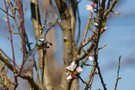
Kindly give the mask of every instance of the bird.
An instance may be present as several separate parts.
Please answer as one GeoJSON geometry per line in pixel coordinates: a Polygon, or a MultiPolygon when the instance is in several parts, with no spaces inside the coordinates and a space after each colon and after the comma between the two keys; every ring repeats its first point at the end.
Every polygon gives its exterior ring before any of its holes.
{"type": "Polygon", "coordinates": [[[53,45],[52,44],[52,42],[51,44],[48,40],[47,42],[46,36],[49,30],[51,30],[54,26],[55,28],[56,23],[57,25],[58,19],[58,14],[55,6],[50,4],[50,5],[47,10],[45,14],[45,17],[44,22],[42,26],[42,30],[43,29],[40,36],[37,38],[35,45],[33,48],[28,54],[25,60],[24,65],[22,71],[23,72],[25,73],[32,70],[35,62],[34,58],[35,60],[35,55],[36,53],[39,49],[48,48],[53,45]]]}

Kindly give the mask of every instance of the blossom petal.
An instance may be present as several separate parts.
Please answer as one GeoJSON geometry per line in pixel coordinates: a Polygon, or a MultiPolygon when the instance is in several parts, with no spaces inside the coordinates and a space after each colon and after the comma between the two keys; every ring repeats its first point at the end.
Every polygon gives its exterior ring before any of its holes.
{"type": "Polygon", "coordinates": [[[107,27],[104,27],[104,30],[107,30],[107,27]]]}
{"type": "Polygon", "coordinates": [[[92,6],[91,5],[87,5],[85,6],[86,10],[93,12],[94,10],[92,6]]]}
{"type": "Polygon", "coordinates": [[[95,69],[95,70],[96,75],[97,74],[99,73],[98,68],[95,69]]]}
{"type": "Polygon", "coordinates": [[[68,67],[67,65],[67,70],[74,71],[77,66],[77,65],[74,60],[68,67]]]}
{"type": "Polygon", "coordinates": [[[65,79],[68,80],[72,79],[72,76],[70,75],[65,79]]]}
{"type": "Polygon", "coordinates": [[[96,26],[98,26],[98,23],[96,22],[93,24],[96,26]]]}
{"type": "Polygon", "coordinates": [[[83,71],[83,70],[80,66],[76,68],[76,71],[79,73],[83,71]]]}
{"type": "Polygon", "coordinates": [[[88,58],[90,61],[94,61],[94,57],[90,55],[88,58]]]}

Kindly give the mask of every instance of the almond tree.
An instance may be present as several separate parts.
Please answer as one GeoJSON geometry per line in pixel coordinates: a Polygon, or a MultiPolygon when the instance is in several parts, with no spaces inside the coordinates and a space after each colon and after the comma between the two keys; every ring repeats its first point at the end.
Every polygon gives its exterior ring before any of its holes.
{"type": "MultiPolygon", "coordinates": [[[[114,11],[113,9],[116,4],[118,0],[94,0],[88,1],[89,4],[85,6],[86,9],[89,13],[89,15],[86,26],[82,31],[80,27],[81,26],[81,22],[78,4],[84,1],[82,0],[45,0],[49,2],[44,16],[44,21],[45,22],[41,23],[42,19],[39,4],[40,0],[30,0],[31,19],[33,26],[33,33],[34,31],[36,41],[33,48],[32,47],[28,37],[29,36],[28,31],[26,27],[24,15],[25,9],[23,8],[24,4],[23,5],[23,0],[4,0],[0,2],[4,4],[4,7],[0,7],[0,9],[5,15],[2,19],[7,23],[9,38],[8,37],[11,47],[12,58],[5,53],[1,47],[0,50],[0,80],[2,89],[11,90],[16,90],[19,84],[18,79],[19,77],[28,81],[31,90],[79,90],[79,80],[84,83],[85,87],[84,89],[87,90],[92,87],[93,80],[96,73],[99,77],[104,90],[107,90],[106,84],[103,78],[102,72],[99,65],[98,60],[98,51],[102,49],[107,45],[99,46],[100,38],[107,29],[107,19],[110,14],[120,14],[114,11]],[[48,52],[47,50],[52,47],[53,43],[48,41],[46,36],[51,29],[57,25],[59,26],[62,32],[63,40],[63,62],[62,73],[58,72],[61,74],[61,83],[56,85],[53,84],[53,80],[50,76],[49,70],[50,64],[48,64],[48,60],[49,60],[47,56],[48,52]],[[16,59],[14,37],[13,36],[17,34],[20,38],[22,55],[23,57],[19,59],[23,63],[20,65],[17,64],[16,59]],[[91,67],[89,72],[91,72],[87,74],[89,77],[87,81],[84,81],[82,77],[78,74],[83,73],[83,67],[85,66],[91,67]],[[6,67],[7,68],[12,71],[14,79],[9,78],[6,71],[6,67]],[[86,63],[87,60],[90,60],[93,64],[91,65],[86,63]],[[77,34],[77,39],[75,39],[75,34],[77,34]],[[14,28],[17,33],[15,33],[13,32],[14,28]],[[90,31],[91,35],[88,34],[90,31]],[[37,58],[36,54],[38,56],[38,60],[37,58]],[[33,74],[37,77],[35,78],[33,74]],[[14,23],[11,22],[14,21],[14,23]],[[83,35],[83,37],[80,36],[83,35]]],[[[119,79],[120,79],[119,75],[120,65],[120,57],[119,59],[117,77],[115,85],[115,90],[117,89],[119,79]]],[[[54,73],[57,74],[59,73],[54,73]]]]}

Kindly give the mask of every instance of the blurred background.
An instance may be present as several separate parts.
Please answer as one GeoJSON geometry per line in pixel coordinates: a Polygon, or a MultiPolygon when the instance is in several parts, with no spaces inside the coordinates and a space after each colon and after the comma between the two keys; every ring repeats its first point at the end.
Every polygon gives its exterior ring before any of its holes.
{"type": "MultiPolygon", "coordinates": [[[[119,80],[118,89],[116,90],[134,90],[135,88],[134,84],[135,82],[135,76],[134,78],[135,70],[135,19],[135,4],[134,6],[135,1],[133,0],[125,0],[125,2],[119,0],[118,3],[114,9],[114,11],[116,11],[120,12],[120,15],[117,15],[111,14],[107,22],[107,31],[102,35],[99,46],[104,46],[102,45],[107,44],[107,46],[99,52],[99,64],[101,68],[102,74],[106,84],[108,90],[113,90],[115,85],[119,56],[121,55],[121,60],[120,77],[123,78],[119,80]]],[[[59,27],[58,25],[55,29],[50,31],[48,35],[48,41],[52,42],[53,44],[52,48],[48,49],[49,64],[51,68],[50,72],[52,77],[56,82],[53,84],[61,82],[60,81],[60,77],[61,73],[63,51],[62,50],[62,33],[59,27]],[[51,70],[54,69],[53,71],[51,70]]],[[[7,24],[3,19],[2,17],[6,16],[5,15],[1,10],[0,12],[0,17],[1,15],[0,22],[0,47],[5,53],[11,57],[12,57],[10,43],[8,39],[9,35],[8,31],[7,24]]],[[[24,1],[24,9],[26,9],[26,12],[24,17],[25,19],[25,25],[26,29],[29,39],[30,42],[33,42],[32,47],[34,46],[35,41],[34,34],[32,26],[30,8],[29,1],[25,0],[24,1]]],[[[86,25],[89,14],[89,12],[85,10],[85,5],[89,4],[92,2],[87,0],[83,0],[79,3],[79,7],[81,22],[81,35],[83,35],[83,31],[86,25]]],[[[20,39],[19,35],[14,35],[15,52],[16,58],[18,64],[21,64],[22,60],[21,61],[22,54],[20,49],[21,49],[20,39]]],[[[100,89],[103,90],[102,86],[99,78],[98,75],[94,77],[94,81],[93,83],[92,90],[96,90],[100,89]]],[[[81,76],[85,81],[87,81],[89,77],[90,68],[86,67],[84,67],[81,76]]],[[[47,2],[43,0],[38,0],[40,1],[41,15],[42,21],[44,17],[45,9],[43,9],[47,6],[47,2]]],[[[82,90],[85,86],[80,80],[80,90],[82,90]]],[[[4,4],[2,0],[0,0],[0,7],[3,8],[4,6],[3,7],[4,4]]],[[[22,90],[22,87],[26,84],[22,82],[23,83],[18,89],[18,90],[22,90]]],[[[14,20],[10,19],[12,24],[14,24],[14,20]]],[[[88,61],[87,63],[93,63],[89,61],[88,61]]],[[[16,31],[16,27],[14,31],[15,33],[16,31]]]]}

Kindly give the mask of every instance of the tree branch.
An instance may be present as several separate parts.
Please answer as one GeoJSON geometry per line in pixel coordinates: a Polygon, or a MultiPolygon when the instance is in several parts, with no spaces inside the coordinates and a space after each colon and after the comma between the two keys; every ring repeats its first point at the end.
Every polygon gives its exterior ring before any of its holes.
{"type": "MultiPolygon", "coordinates": [[[[79,47],[78,54],[80,54],[82,49],[86,44],[84,46],[84,42],[85,42],[88,31],[89,27],[89,24],[92,18],[93,14],[94,13],[90,13],[86,26],[83,37],[82,42],[81,42],[79,47]]],[[[92,36],[93,36],[93,35],[92,34],[92,36]]]]}
{"type": "Polygon", "coordinates": [[[121,56],[119,58],[118,65],[117,76],[115,84],[115,86],[114,90],[117,90],[118,82],[121,78],[119,75],[120,70],[120,66],[121,56]]]}
{"type": "MultiPolygon", "coordinates": [[[[30,0],[31,11],[31,15],[32,23],[33,24],[35,37],[36,39],[41,35],[42,29],[40,17],[39,7],[38,2],[38,0],[30,0]]],[[[38,53],[38,58],[39,56],[38,61],[38,68],[36,65],[37,69],[36,70],[40,69],[41,71],[41,77],[44,77],[42,76],[43,70],[42,69],[42,65],[43,57],[42,59],[43,55],[43,50],[39,50],[38,53]]],[[[38,76],[40,75],[38,73],[40,72],[37,72],[37,83],[40,87],[41,82],[40,84],[40,80],[38,76]]]]}
{"type": "Polygon", "coordinates": [[[17,77],[16,74],[17,76],[16,72],[17,74],[16,69],[16,65],[15,56],[14,45],[13,41],[13,37],[12,33],[13,35],[10,25],[10,21],[8,13],[8,7],[6,5],[6,0],[4,0],[5,9],[6,9],[7,20],[8,28],[10,36],[10,40],[9,38],[11,44],[12,54],[13,62],[13,66],[14,72],[13,70],[14,76],[14,80],[16,84],[15,85],[14,90],[16,89],[18,85],[17,77]]]}
{"type": "Polygon", "coordinates": [[[113,0],[112,4],[111,5],[105,12],[103,17],[105,20],[108,15],[112,10],[116,4],[118,0],[113,0]]]}

